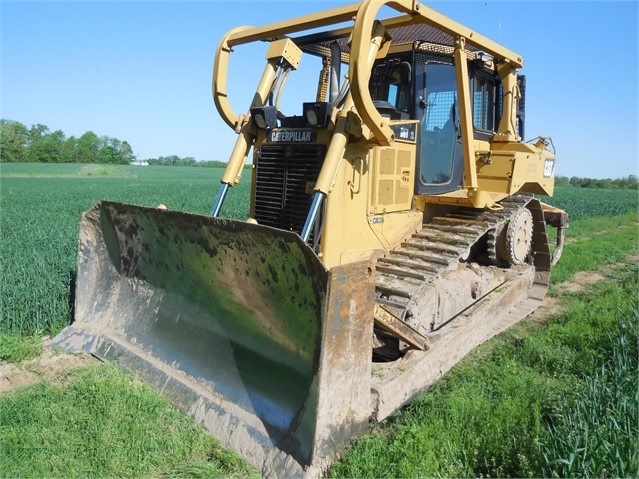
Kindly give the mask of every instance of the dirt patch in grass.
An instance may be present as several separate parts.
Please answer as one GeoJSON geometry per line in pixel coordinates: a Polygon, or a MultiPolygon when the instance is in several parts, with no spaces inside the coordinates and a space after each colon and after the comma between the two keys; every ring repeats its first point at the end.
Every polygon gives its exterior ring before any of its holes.
{"type": "Polygon", "coordinates": [[[44,347],[42,354],[35,358],[23,361],[19,363],[10,363],[0,364],[0,394],[9,393],[21,387],[32,385],[40,381],[46,381],[50,383],[57,383],[62,384],[70,371],[82,367],[86,367],[96,363],[97,359],[88,354],[72,354],[54,351],[44,347]]]}
{"type": "Polygon", "coordinates": [[[561,297],[566,294],[571,294],[578,293],[584,290],[589,286],[599,282],[607,280],[611,276],[613,276],[615,271],[620,269],[629,264],[639,265],[639,254],[635,253],[628,256],[626,261],[607,265],[602,268],[598,271],[580,271],[573,275],[568,281],[564,281],[556,285],[557,296],[546,296],[540,306],[528,317],[533,321],[540,324],[544,324],[548,318],[560,314],[564,306],[561,297]]]}
{"type": "Polygon", "coordinates": [[[634,253],[629,255],[625,261],[606,265],[602,267],[599,271],[582,271],[578,272],[568,281],[561,283],[562,293],[577,293],[582,291],[590,285],[606,280],[608,277],[613,276],[615,271],[629,264],[639,265],[639,255],[634,253]]]}
{"type": "Polygon", "coordinates": [[[562,288],[563,292],[572,293],[576,293],[582,291],[589,285],[602,281],[606,279],[605,275],[599,272],[589,271],[582,271],[577,273],[576,273],[570,281],[562,283],[562,288]]]}
{"type": "Polygon", "coordinates": [[[555,297],[546,296],[543,301],[541,305],[530,315],[530,319],[541,324],[545,322],[549,317],[556,315],[560,313],[562,309],[562,304],[561,300],[555,297]]]}

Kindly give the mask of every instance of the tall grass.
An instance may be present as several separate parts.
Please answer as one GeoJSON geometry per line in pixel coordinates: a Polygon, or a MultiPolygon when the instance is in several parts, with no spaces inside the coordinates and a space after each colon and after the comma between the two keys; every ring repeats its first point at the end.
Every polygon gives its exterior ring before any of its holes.
{"type": "MultiPolygon", "coordinates": [[[[26,336],[31,335],[54,334],[70,323],[73,299],[71,288],[76,267],[77,243],[81,214],[100,200],[111,200],[153,207],[163,203],[170,209],[206,214],[210,212],[223,170],[210,168],[110,166],[106,168],[82,165],[3,164],[0,179],[0,332],[26,336]]],[[[228,217],[245,219],[248,212],[248,185],[246,182],[230,191],[222,213],[228,217]]]]}
{"type": "MultiPolygon", "coordinates": [[[[100,200],[106,199],[148,206],[166,205],[170,209],[205,214],[209,213],[218,190],[222,169],[177,167],[144,167],[123,165],[35,164],[18,164],[3,164],[0,173],[0,306],[0,332],[24,336],[56,333],[70,322],[73,300],[71,288],[76,267],[77,241],[81,214],[100,200]]],[[[572,238],[581,224],[598,221],[590,227],[593,231],[607,228],[615,214],[631,210],[636,222],[637,192],[628,190],[593,190],[567,187],[557,189],[555,198],[543,198],[549,203],[565,207],[573,218],[568,233],[568,239],[572,238]],[[598,215],[606,216],[601,219],[592,217],[598,215]]],[[[248,215],[249,172],[245,172],[243,182],[231,190],[222,210],[223,216],[244,220],[248,215]]],[[[576,268],[591,269],[598,261],[587,259],[604,256],[609,260],[618,260],[631,236],[627,233],[623,238],[613,237],[596,252],[590,250],[589,255],[579,255],[584,263],[576,268]]],[[[564,279],[575,271],[564,269],[567,262],[562,259],[554,275],[564,279]]],[[[566,249],[565,256],[574,255],[573,250],[566,249]]]]}
{"type": "Polygon", "coordinates": [[[626,260],[627,253],[637,246],[638,234],[637,226],[639,218],[635,209],[616,216],[604,216],[571,221],[566,233],[567,246],[559,262],[553,269],[551,289],[554,293],[554,285],[563,282],[579,271],[594,271],[607,264],[611,264],[626,260]]]}
{"type": "Polygon", "coordinates": [[[608,336],[600,348],[605,358],[592,376],[586,376],[583,387],[576,393],[563,397],[557,409],[548,417],[546,427],[549,433],[546,440],[541,442],[541,452],[546,462],[544,469],[545,476],[594,478],[605,477],[639,477],[639,386],[637,378],[637,349],[639,316],[635,310],[633,314],[622,316],[616,334],[608,336]]]}
{"type": "Polygon", "coordinates": [[[43,339],[40,335],[35,335],[23,337],[12,334],[4,333],[0,333],[0,361],[15,362],[19,362],[37,355],[41,353],[43,349],[43,339]]]}
{"type": "Polygon", "coordinates": [[[569,212],[572,220],[578,220],[596,217],[607,217],[619,215],[629,211],[637,211],[639,203],[639,190],[624,190],[622,189],[612,190],[592,188],[569,187],[556,187],[554,196],[540,198],[545,202],[569,212]]]}

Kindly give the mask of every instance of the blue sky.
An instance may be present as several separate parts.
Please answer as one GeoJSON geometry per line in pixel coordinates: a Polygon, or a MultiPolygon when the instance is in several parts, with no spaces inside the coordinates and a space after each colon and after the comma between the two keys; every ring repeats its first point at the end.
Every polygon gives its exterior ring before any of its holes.
{"type": "MultiPolygon", "coordinates": [[[[89,130],[130,142],[139,158],[175,155],[203,160],[227,160],[236,136],[219,118],[211,97],[212,60],[219,39],[231,28],[242,25],[259,25],[353,2],[332,0],[312,1],[145,1],[65,2],[0,0],[1,32],[1,117],[30,125],[39,123],[76,137],[89,130]]],[[[523,73],[527,76],[527,140],[539,136],[551,136],[558,155],[557,175],[615,179],[637,173],[638,95],[638,3],[634,1],[505,1],[438,1],[425,4],[501,43],[524,57],[523,73]]],[[[260,50],[254,63],[232,56],[234,76],[229,87],[230,100],[237,111],[245,111],[264,66],[264,53],[260,50]]],[[[314,86],[300,97],[300,103],[314,99],[314,86]]],[[[290,89],[302,87],[291,82],[290,89]]]]}

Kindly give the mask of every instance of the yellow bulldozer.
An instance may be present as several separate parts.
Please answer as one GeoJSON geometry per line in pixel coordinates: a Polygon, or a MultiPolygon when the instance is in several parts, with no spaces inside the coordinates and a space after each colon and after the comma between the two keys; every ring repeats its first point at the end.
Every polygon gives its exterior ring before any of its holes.
{"type": "Polygon", "coordinates": [[[368,0],[259,27],[238,27],[223,35],[214,59],[212,90],[217,111],[237,136],[210,216],[104,201],[83,215],[80,231],[74,322],[51,341],[54,347],[90,353],[134,372],[268,477],[320,475],[343,448],[366,431],[370,420],[382,420],[437,380],[472,349],[534,311],[545,297],[551,269],[561,255],[568,214],[541,202],[536,195],[552,195],[556,157],[552,140],[543,136],[524,142],[526,85],[521,56],[414,0],[368,0]],[[255,73],[256,90],[240,114],[232,109],[227,88],[231,55],[245,44],[264,45],[265,68],[255,73]],[[250,171],[250,216],[245,222],[223,218],[224,204],[243,173],[250,171]],[[313,79],[301,98],[286,98],[287,82],[308,63],[313,79]],[[284,111],[285,98],[297,111],[284,111]]]}

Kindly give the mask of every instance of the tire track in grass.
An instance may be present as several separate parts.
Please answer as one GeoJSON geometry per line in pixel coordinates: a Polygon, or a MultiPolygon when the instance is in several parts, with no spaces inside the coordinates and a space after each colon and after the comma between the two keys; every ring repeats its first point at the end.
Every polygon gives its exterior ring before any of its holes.
{"type": "Polygon", "coordinates": [[[639,255],[636,251],[627,256],[625,261],[605,265],[597,271],[579,271],[572,275],[568,280],[557,283],[554,287],[556,292],[555,296],[547,295],[542,303],[536,311],[528,317],[535,323],[543,324],[551,317],[560,314],[565,307],[563,299],[566,295],[572,294],[576,294],[583,291],[588,287],[602,281],[607,281],[617,271],[629,264],[639,265],[639,255]]]}

